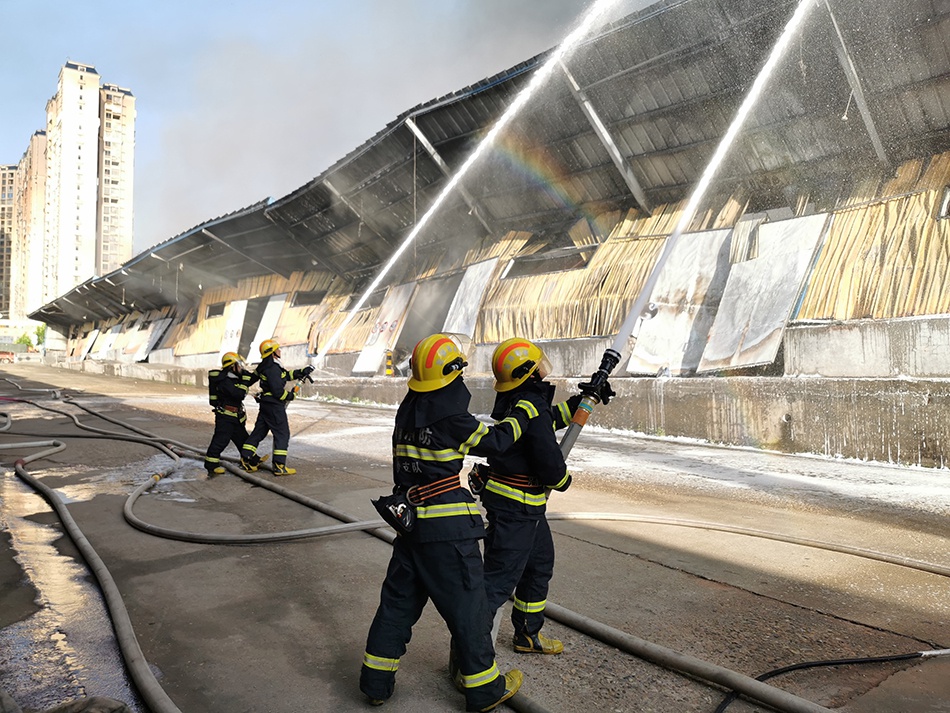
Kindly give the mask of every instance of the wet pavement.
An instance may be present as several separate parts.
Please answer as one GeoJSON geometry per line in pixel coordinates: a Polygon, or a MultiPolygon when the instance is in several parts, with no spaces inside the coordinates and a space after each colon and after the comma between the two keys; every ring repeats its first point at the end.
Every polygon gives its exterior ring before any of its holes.
{"type": "MultiPolygon", "coordinates": [[[[121,509],[132,490],[172,461],[148,446],[118,441],[67,439],[68,449],[27,468],[70,502],[70,511],[116,579],[148,661],[172,699],[186,713],[233,711],[368,711],[357,687],[359,661],[388,557],[388,545],[361,533],[267,545],[201,545],[153,537],[128,526],[121,509]]],[[[901,653],[950,646],[950,579],[863,558],[708,529],[604,520],[558,521],[551,519],[559,558],[549,600],[644,639],[749,675],[801,661],[901,653]]],[[[720,523],[871,549],[950,567],[950,490],[947,472],[794,457],[642,438],[588,427],[570,456],[576,485],[551,501],[551,512],[611,512],[720,523]]],[[[123,674],[97,591],[45,502],[9,471],[0,482],[0,573],[14,575],[0,582],[0,683],[23,707],[40,709],[84,694],[122,699],[143,712],[123,674]]],[[[714,711],[723,690],[636,659],[550,621],[544,631],[565,641],[566,654],[541,659],[516,656],[505,644],[511,626],[504,623],[497,654],[501,669],[517,665],[526,672],[525,694],[551,711],[714,711]]],[[[393,409],[300,401],[292,403],[290,460],[299,475],[274,481],[368,521],[377,517],[368,500],[387,490],[393,409]]],[[[318,527],[337,521],[227,474],[209,480],[198,461],[189,461],[135,504],[135,515],[165,527],[234,534],[318,527]]],[[[795,672],[773,683],[802,697],[848,713],[950,711],[950,658],[795,672]]],[[[83,389],[82,402],[143,429],[205,448],[212,421],[200,390],[16,365],[9,377],[83,389]]],[[[415,629],[388,712],[462,710],[462,702],[444,673],[447,633],[430,606],[415,629]]],[[[10,403],[15,430],[48,435],[79,433],[65,417],[10,403]]],[[[83,413],[80,420],[111,430],[122,430],[83,413]]],[[[739,700],[728,711],[768,710],[739,700]]],[[[81,414],[62,402],[49,405],[81,414]]],[[[13,453],[1,452],[8,469],[13,453]]]]}

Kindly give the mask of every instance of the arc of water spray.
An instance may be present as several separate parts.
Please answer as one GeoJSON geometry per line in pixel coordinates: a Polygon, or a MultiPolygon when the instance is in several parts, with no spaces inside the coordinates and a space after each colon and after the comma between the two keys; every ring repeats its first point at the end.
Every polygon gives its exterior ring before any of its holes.
{"type": "MultiPolygon", "coordinates": [[[[591,383],[596,387],[601,386],[619,362],[623,348],[644,311],[663,267],[681,236],[692,220],[714,177],[756,103],[793,37],[804,21],[810,10],[818,4],[818,0],[801,0],[771,52],[701,176],[675,228],[666,241],[660,255],[618,333],[611,347],[605,351],[600,367],[592,376],[591,383]]],[[[560,444],[563,455],[567,456],[595,405],[600,402],[597,397],[585,396],[560,444]]]]}
{"type": "Polygon", "coordinates": [[[334,344],[373,291],[378,287],[395,263],[402,255],[440,207],[450,193],[534,94],[564,58],[591,29],[599,17],[620,0],[596,0],[580,23],[551,54],[540,68],[536,70],[529,83],[515,98],[478,145],[454,174],[425,213],[403,240],[396,250],[361,296],[342,323],[323,346],[318,349],[317,359],[325,357],[327,352],[334,344]]]}

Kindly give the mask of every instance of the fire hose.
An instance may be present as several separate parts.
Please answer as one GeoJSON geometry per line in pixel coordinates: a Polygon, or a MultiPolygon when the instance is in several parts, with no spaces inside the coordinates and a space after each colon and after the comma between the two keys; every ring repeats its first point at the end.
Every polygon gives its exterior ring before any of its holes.
{"type": "MultiPolygon", "coordinates": [[[[549,614],[552,618],[620,649],[668,668],[719,684],[784,711],[816,713],[827,709],[751,678],[636,638],[549,602],[549,614]]],[[[379,521],[361,522],[343,512],[271,482],[246,473],[227,463],[228,470],[251,482],[321,511],[348,524],[292,533],[274,533],[273,537],[286,539],[363,529],[389,543],[394,539],[392,532],[379,521]]],[[[140,434],[143,438],[139,439],[89,426],[70,416],[78,427],[102,434],[96,437],[139,440],[168,453],[177,463],[178,455],[201,456],[194,447],[159,438],[148,432],[107,416],[67,398],[70,404],[96,416],[140,434]],[[159,441],[170,444],[163,448],[159,441]]],[[[549,519],[597,519],[628,520],[732,531],[774,539],[791,540],[778,534],[706,523],[610,513],[550,513],[549,519]]],[[[837,546],[834,550],[950,576],[950,570],[904,558],[837,546]]],[[[131,512],[134,500],[160,480],[161,476],[152,476],[149,482],[137,489],[127,502],[124,511],[131,524],[147,532],[161,536],[178,538],[183,533],[140,522],[131,512]]],[[[28,475],[23,466],[29,462],[61,450],[64,446],[61,441],[47,441],[31,444],[14,444],[3,447],[25,447],[56,444],[56,448],[16,461],[17,474],[50,499],[58,497],[28,475]]],[[[520,693],[508,702],[511,707],[524,713],[540,713],[544,709],[520,693]]],[[[233,540],[196,533],[184,533],[185,536],[197,536],[201,542],[224,542],[233,540]]],[[[141,656],[131,632],[133,648],[129,670],[141,656]]],[[[832,543],[801,541],[796,544],[833,548],[832,543]]],[[[70,415],[23,399],[3,399],[27,403],[61,414],[70,415]]],[[[147,681],[139,685],[144,697],[153,695],[147,681]]],[[[160,700],[153,709],[161,713],[177,711],[177,708],[163,708],[160,700]]],[[[940,655],[947,652],[919,652],[905,656],[940,655]]],[[[70,517],[61,501],[56,513],[70,517]]],[[[128,638],[128,634],[118,637],[122,650],[128,638]]],[[[9,415],[0,429],[10,431],[9,415]]],[[[118,622],[129,617],[119,613],[118,622]]],[[[269,541],[264,538],[246,541],[269,541]]],[[[112,580],[105,571],[106,582],[112,580]]],[[[98,559],[93,551],[91,561],[98,559]]]]}

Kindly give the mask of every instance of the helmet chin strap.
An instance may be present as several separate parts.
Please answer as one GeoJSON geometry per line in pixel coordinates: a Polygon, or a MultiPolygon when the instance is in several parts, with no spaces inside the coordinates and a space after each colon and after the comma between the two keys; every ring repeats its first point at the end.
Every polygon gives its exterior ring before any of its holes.
{"type": "Polygon", "coordinates": [[[461,357],[457,357],[457,358],[448,364],[443,368],[443,376],[447,376],[449,374],[454,371],[460,371],[469,365],[461,357]]]}

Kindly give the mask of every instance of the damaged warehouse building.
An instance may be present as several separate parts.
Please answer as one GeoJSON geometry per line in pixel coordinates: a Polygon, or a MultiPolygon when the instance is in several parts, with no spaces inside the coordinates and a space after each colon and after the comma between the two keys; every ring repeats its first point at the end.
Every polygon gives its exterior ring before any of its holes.
{"type": "MultiPolygon", "coordinates": [[[[471,336],[470,375],[488,374],[488,356],[497,343],[516,334],[543,343],[565,388],[594,369],[624,321],[687,207],[689,197],[798,2],[737,0],[666,0],[599,29],[559,66],[533,99],[402,252],[403,241],[501,114],[547,59],[545,53],[462,90],[414,107],[297,191],[207,221],[140,254],[109,275],[92,278],[31,314],[62,336],[62,362],[66,367],[200,384],[206,370],[230,350],[257,359],[257,343],[272,336],[283,345],[285,363],[313,362],[322,376],[311,391],[396,404],[405,390],[399,366],[418,339],[438,330],[471,336]]],[[[649,319],[642,318],[614,376],[622,398],[597,412],[594,424],[657,435],[928,466],[944,466],[950,453],[950,217],[950,4],[945,0],[869,1],[859,3],[817,2],[655,282],[649,319]]]]}

